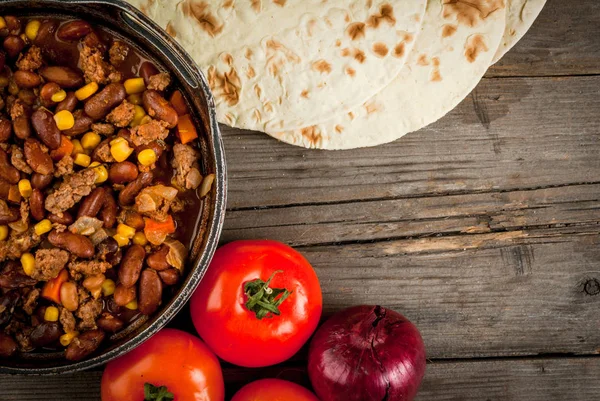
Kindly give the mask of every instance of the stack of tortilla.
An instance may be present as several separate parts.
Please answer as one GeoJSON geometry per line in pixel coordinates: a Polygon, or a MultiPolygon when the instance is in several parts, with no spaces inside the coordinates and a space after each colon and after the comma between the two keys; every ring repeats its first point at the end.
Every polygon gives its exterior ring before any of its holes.
{"type": "Polygon", "coordinates": [[[204,72],[214,95],[219,122],[235,127],[265,132],[282,141],[307,148],[344,149],[372,146],[393,141],[410,132],[416,131],[441,118],[465,98],[478,83],[490,65],[499,60],[529,29],[545,4],[545,0],[179,0],[128,0],[160,25],[189,52],[204,72]]]}

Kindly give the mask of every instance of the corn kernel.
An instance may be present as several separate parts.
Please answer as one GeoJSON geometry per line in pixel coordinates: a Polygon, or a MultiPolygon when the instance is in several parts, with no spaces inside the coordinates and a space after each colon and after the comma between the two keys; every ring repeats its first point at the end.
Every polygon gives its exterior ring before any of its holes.
{"type": "Polygon", "coordinates": [[[73,145],[73,150],[72,155],[76,155],[81,153],[85,153],[85,151],[81,143],[78,139],[73,139],[71,141],[73,145]]]}
{"type": "Polygon", "coordinates": [[[42,220],[34,226],[34,231],[36,235],[40,236],[51,231],[52,229],[52,224],[50,220],[46,219],[45,219],[43,220],[42,220]]]}
{"type": "Polygon", "coordinates": [[[32,193],[32,189],[31,182],[27,179],[23,179],[18,182],[18,187],[20,195],[25,198],[29,198],[30,197],[32,193]]]}
{"type": "Polygon", "coordinates": [[[61,102],[66,98],[67,94],[64,90],[59,90],[59,91],[55,93],[51,96],[51,100],[56,103],[61,102]]]}
{"type": "Polygon", "coordinates": [[[8,237],[9,230],[7,225],[0,225],[0,241],[5,241],[8,237]]]}
{"type": "Polygon", "coordinates": [[[109,296],[113,294],[115,290],[116,285],[114,281],[110,279],[106,279],[102,284],[101,288],[104,296],[109,296]]]}
{"type": "Polygon", "coordinates": [[[134,300],[125,305],[126,308],[132,310],[136,310],[138,309],[138,305],[137,300],[134,300]]]}
{"type": "Polygon", "coordinates": [[[59,340],[61,345],[65,347],[66,347],[77,337],[79,333],[75,331],[76,332],[70,332],[60,336],[59,340]]]}
{"type": "Polygon", "coordinates": [[[129,226],[121,223],[119,223],[117,227],[117,234],[132,240],[136,232],[135,228],[129,226]]]}
{"type": "Polygon", "coordinates": [[[27,38],[31,41],[35,40],[38,34],[39,30],[41,24],[39,20],[32,20],[26,25],[25,30],[25,34],[27,38]]]}
{"type": "Polygon", "coordinates": [[[126,141],[125,138],[121,137],[117,137],[109,142],[110,145],[112,146],[126,141]]]}
{"type": "Polygon", "coordinates": [[[75,156],[74,163],[75,164],[76,164],[83,167],[87,167],[89,166],[91,162],[91,157],[83,153],[79,153],[75,156]]]}
{"type": "Polygon", "coordinates": [[[128,102],[133,104],[136,105],[141,105],[142,103],[142,98],[141,94],[132,94],[127,97],[128,102]]]}
{"type": "Polygon", "coordinates": [[[124,85],[126,92],[128,95],[140,93],[144,92],[146,89],[145,85],[144,80],[143,78],[132,78],[124,81],[123,85],[124,85]]]}
{"type": "Polygon", "coordinates": [[[129,238],[123,236],[119,234],[115,234],[113,237],[117,242],[119,247],[123,247],[128,245],[129,243],[129,238]]]}
{"type": "Polygon", "coordinates": [[[131,127],[134,127],[140,125],[144,117],[146,117],[146,112],[143,107],[139,105],[135,105],[134,108],[134,118],[133,118],[131,123],[130,124],[131,127]]]}
{"type": "Polygon", "coordinates": [[[90,82],[84,86],[79,89],[75,91],[75,97],[80,101],[82,101],[88,98],[98,91],[99,87],[97,83],[95,82],[90,82]]]}
{"type": "Polygon", "coordinates": [[[138,155],[138,162],[144,166],[149,166],[155,163],[157,159],[157,155],[153,149],[143,149],[138,155]]]}
{"type": "Polygon", "coordinates": [[[82,137],[81,141],[80,141],[83,148],[88,150],[92,150],[96,148],[99,144],[101,141],[101,136],[94,132],[88,132],[82,137]]]}
{"type": "Polygon", "coordinates": [[[34,270],[35,266],[35,260],[34,256],[30,253],[25,253],[21,256],[20,260],[22,265],[22,267],[26,275],[31,276],[34,270]]]}
{"type": "Polygon", "coordinates": [[[97,175],[95,182],[96,184],[100,184],[106,182],[108,178],[108,172],[105,166],[103,165],[99,165],[93,166],[91,165],[96,163],[98,162],[93,162],[95,163],[90,164],[90,167],[93,167],[96,172],[96,177],[97,175]]]}
{"type": "Polygon", "coordinates": [[[146,237],[144,233],[142,232],[138,232],[133,236],[133,240],[132,238],[133,243],[141,246],[145,246],[148,242],[146,237]]]}
{"type": "Polygon", "coordinates": [[[93,163],[92,161],[88,167],[93,168],[97,168],[95,167],[101,166],[101,163],[97,161],[93,161],[93,163]]]}
{"type": "Polygon", "coordinates": [[[53,306],[50,306],[46,308],[44,315],[44,320],[50,322],[54,322],[58,321],[59,315],[59,311],[57,307],[53,306]]]}
{"type": "Polygon", "coordinates": [[[0,29],[3,29],[7,27],[6,22],[4,18],[0,16],[0,29]]]}
{"type": "Polygon", "coordinates": [[[119,162],[125,161],[132,154],[133,150],[129,145],[127,141],[123,139],[123,141],[117,143],[111,146],[110,150],[111,154],[116,161],[119,162]]]}
{"type": "Polygon", "coordinates": [[[61,110],[54,115],[54,119],[59,130],[67,130],[73,127],[74,125],[74,119],[73,115],[70,111],[66,110],[61,110]]]}

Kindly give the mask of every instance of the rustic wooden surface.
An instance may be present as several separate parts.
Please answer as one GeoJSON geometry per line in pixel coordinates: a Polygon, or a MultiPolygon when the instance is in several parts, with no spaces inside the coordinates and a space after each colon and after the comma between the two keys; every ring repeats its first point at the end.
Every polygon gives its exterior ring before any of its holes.
{"type": "MultiPolygon", "coordinates": [[[[284,145],[263,135],[223,128],[229,171],[229,202],[223,242],[245,238],[274,238],[298,247],[314,265],[322,282],[326,314],[357,303],[379,303],[399,310],[420,326],[428,351],[428,372],[418,400],[490,400],[573,401],[597,399],[600,392],[600,200],[600,3],[596,0],[565,1],[550,0],[529,34],[497,65],[492,67],[477,89],[450,114],[433,125],[386,146],[342,152],[311,151],[284,145]]],[[[69,376],[30,378],[0,376],[0,400],[98,400],[100,371],[69,376]]],[[[251,371],[225,366],[229,394],[245,383],[267,374],[306,383],[302,354],[287,366],[251,371]]]]}

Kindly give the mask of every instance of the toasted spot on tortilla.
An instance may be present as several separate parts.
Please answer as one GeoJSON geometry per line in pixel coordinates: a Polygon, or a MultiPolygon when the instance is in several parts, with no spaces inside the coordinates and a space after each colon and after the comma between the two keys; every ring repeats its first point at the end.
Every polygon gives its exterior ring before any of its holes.
{"type": "Polygon", "coordinates": [[[355,116],[353,112],[348,112],[348,116],[349,116],[351,120],[354,120],[355,116]]]}
{"type": "Polygon", "coordinates": [[[230,113],[226,113],[225,117],[227,121],[228,125],[229,123],[230,125],[235,123],[235,117],[230,113]]]}
{"type": "Polygon", "coordinates": [[[252,9],[257,13],[260,13],[262,8],[262,4],[261,0],[250,0],[252,9]]]}
{"type": "Polygon", "coordinates": [[[306,139],[309,143],[311,146],[315,146],[319,145],[322,141],[322,134],[320,130],[319,130],[317,126],[311,126],[302,129],[301,132],[302,137],[306,139]]]}
{"type": "Polygon", "coordinates": [[[329,74],[332,70],[330,62],[329,64],[325,59],[321,59],[312,63],[312,69],[322,74],[325,73],[329,74]]]}
{"type": "Polygon", "coordinates": [[[284,66],[287,62],[300,63],[300,57],[293,52],[282,44],[278,42],[273,39],[266,40],[266,56],[267,66],[269,71],[271,75],[275,76],[279,75],[280,68],[284,66]]]}
{"type": "Polygon", "coordinates": [[[358,62],[362,64],[366,59],[366,55],[365,54],[362,50],[355,48],[354,51],[354,57],[358,62]]]}
{"type": "Polygon", "coordinates": [[[208,82],[214,95],[217,99],[225,102],[230,106],[234,106],[238,104],[240,99],[240,94],[242,86],[238,75],[235,69],[232,68],[227,72],[220,74],[214,66],[210,66],[208,70],[208,82]]]}
{"type": "Polygon", "coordinates": [[[489,50],[482,35],[477,34],[469,37],[465,46],[465,52],[464,54],[468,62],[473,63],[477,58],[480,53],[485,52],[489,50]]]}
{"type": "Polygon", "coordinates": [[[254,85],[254,90],[258,98],[260,98],[262,94],[262,90],[260,86],[257,84],[254,85]]]}
{"type": "Polygon", "coordinates": [[[457,27],[454,25],[450,24],[446,24],[443,26],[442,33],[442,38],[446,38],[451,36],[457,31],[457,27]]]}
{"type": "Polygon", "coordinates": [[[505,4],[504,0],[443,0],[443,9],[442,14],[445,19],[455,18],[459,24],[462,24],[471,27],[477,26],[480,22],[488,18],[493,13],[498,10],[502,10],[505,8],[505,4]]]}
{"type": "Polygon", "coordinates": [[[349,48],[346,48],[342,49],[340,53],[342,57],[346,57],[350,56],[351,52],[349,48]]]}
{"type": "Polygon", "coordinates": [[[346,12],[344,18],[345,22],[349,23],[351,20],[351,18],[349,14],[347,13],[346,12]]]}
{"type": "Polygon", "coordinates": [[[251,66],[249,66],[246,73],[247,78],[250,79],[254,78],[256,75],[254,68],[251,66]]]}
{"type": "Polygon", "coordinates": [[[285,6],[286,2],[286,0],[272,0],[273,2],[274,3],[282,7],[285,6]]]}
{"type": "Polygon", "coordinates": [[[348,66],[345,70],[345,73],[351,77],[354,77],[356,73],[356,72],[353,68],[349,67],[348,66]]]}
{"type": "Polygon", "coordinates": [[[392,54],[396,57],[400,58],[404,56],[405,52],[405,44],[404,42],[400,42],[402,43],[398,43],[394,48],[394,53],[392,54]]]}
{"type": "Polygon", "coordinates": [[[339,134],[341,134],[343,131],[343,127],[340,125],[336,125],[335,127],[335,131],[339,134]]]}
{"type": "Polygon", "coordinates": [[[361,22],[356,22],[349,25],[346,30],[346,34],[353,40],[355,40],[366,37],[365,36],[365,24],[361,22]]]}
{"type": "Polygon", "coordinates": [[[195,2],[192,0],[185,0],[182,4],[182,10],[185,16],[193,17],[201,28],[213,37],[218,34],[223,30],[223,24],[208,10],[209,6],[205,1],[195,2]]]}
{"type": "Polygon", "coordinates": [[[307,26],[307,33],[309,37],[312,37],[314,32],[315,27],[317,23],[317,21],[313,19],[312,19],[308,21],[307,26]]]}
{"type": "Polygon", "coordinates": [[[378,28],[381,23],[385,22],[392,26],[396,25],[396,20],[393,13],[393,8],[390,4],[386,3],[386,4],[381,5],[379,12],[370,16],[367,21],[367,25],[372,28],[378,28]]]}
{"type": "Polygon", "coordinates": [[[363,106],[365,109],[368,115],[369,115],[376,112],[380,110],[380,108],[378,104],[373,101],[367,101],[363,106]]]}
{"type": "Polygon", "coordinates": [[[167,23],[166,30],[166,31],[171,37],[176,38],[177,34],[177,33],[171,20],[167,23]]]}
{"type": "Polygon", "coordinates": [[[221,56],[222,61],[226,64],[230,66],[233,64],[233,58],[231,54],[227,53],[222,53],[221,56]]]}
{"type": "Polygon", "coordinates": [[[304,98],[308,98],[309,96],[309,91],[306,89],[305,89],[301,92],[300,96],[304,98]]]}
{"type": "Polygon", "coordinates": [[[272,113],[273,111],[273,107],[271,103],[272,102],[266,101],[263,105],[264,110],[269,113],[272,113]]]}
{"type": "Polygon", "coordinates": [[[421,66],[426,66],[430,64],[430,63],[426,54],[420,54],[417,60],[417,64],[421,66]]]}
{"type": "Polygon", "coordinates": [[[245,52],[245,55],[246,59],[250,60],[253,54],[253,51],[249,48],[247,48],[245,52]]]}
{"type": "Polygon", "coordinates": [[[233,5],[235,1],[236,0],[224,0],[224,2],[222,4],[222,8],[226,9],[227,8],[231,8],[233,5]]]}
{"type": "Polygon", "coordinates": [[[433,57],[432,60],[433,67],[434,67],[430,75],[430,80],[433,82],[437,82],[442,81],[442,76],[441,76],[439,67],[440,65],[440,61],[439,57],[433,57]]]}
{"type": "Polygon", "coordinates": [[[386,44],[381,42],[376,42],[375,44],[374,42],[372,49],[375,54],[380,57],[384,57],[388,54],[389,50],[386,44]]]}
{"type": "Polygon", "coordinates": [[[258,109],[254,109],[253,114],[256,122],[259,123],[261,120],[261,114],[259,110],[258,109]]]}

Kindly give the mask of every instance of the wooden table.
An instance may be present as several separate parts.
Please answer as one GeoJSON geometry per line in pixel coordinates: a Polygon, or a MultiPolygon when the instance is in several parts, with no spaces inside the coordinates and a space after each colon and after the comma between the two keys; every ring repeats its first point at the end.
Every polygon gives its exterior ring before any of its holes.
{"type": "MultiPolygon", "coordinates": [[[[600,3],[596,0],[550,0],[537,22],[521,43],[490,71],[474,92],[443,120],[386,146],[342,152],[312,151],[285,145],[263,135],[223,127],[229,171],[229,200],[223,243],[237,239],[270,238],[286,242],[304,253],[316,268],[322,284],[326,314],[357,303],[382,304],[401,311],[421,329],[428,351],[428,370],[418,400],[468,400],[587,401],[600,398],[600,170],[600,3]]],[[[0,400],[99,400],[100,370],[76,375],[40,378],[0,376],[0,400]]],[[[250,380],[267,374],[306,382],[302,354],[284,367],[252,371],[225,366],[229,392],[250,380]]]]}

